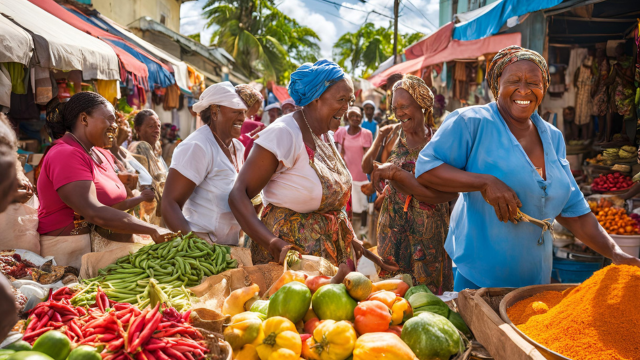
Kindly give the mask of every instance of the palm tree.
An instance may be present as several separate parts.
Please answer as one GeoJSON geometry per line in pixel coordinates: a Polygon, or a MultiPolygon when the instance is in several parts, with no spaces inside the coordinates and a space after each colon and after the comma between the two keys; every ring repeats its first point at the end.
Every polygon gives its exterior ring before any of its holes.
{"type": "MultiPolygon", "coordinates": [[[[356,70],[360,69],[362,77],[376,70],[378,65],[393,55],[393,28],[392,23],[387,27],[377,27],[372,23],[367,22],[355,32],[349,32],[342,35],[338,40],[334,46],[334,57],[339,65],[348,70],[354,77],[356,70]]],[[[422,38],[425,34],[419,33],[403,34],[399,35],[398,48],[400,54],[406,47],[422,38]]]]}
{"type": "Polygon", "coordinates": [[[317,43],[319,36],[309,28],[299,24],[293,19],[285,15],[275,7],[272,0],[208,0],[204,7],[204,15],[208,20],[206,27],[218,26],[212,37],[211,44],[224,48],[234,57],[237,67],[248,76],[257,75],[262,75],[265,80],[274,80],[283,76],[292,66],[292,61],[303,61],[312,56],[317,57],[320,49],[317,43]]]}

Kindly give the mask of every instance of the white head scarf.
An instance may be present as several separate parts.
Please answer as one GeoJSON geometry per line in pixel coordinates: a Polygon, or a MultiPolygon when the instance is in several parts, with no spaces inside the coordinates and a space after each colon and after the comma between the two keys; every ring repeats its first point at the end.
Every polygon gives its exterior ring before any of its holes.
{"type": "Polygon", "coordinates": [[[291,98],[289,98],[285,100],[282,103],[283,107],[286,104],[290,104],[296,106],[295,103],[295,101],[291,98]]]}
{"type": "Polygon", "coordinates": [[[199,101],[192,106],[193,110],[197,113],[199,113],[212,105],[220,105],[235,109],[242,109],[246,110],[247,108],[243,100],[237,93],[234,86],[229,81],[218,83],[213,85],[204,90],[200,96],[199,101]]]}
{"type": "Polygon", "coordinates": [[[272,109],[281,109],[281,107],[280,103],[276,102],[276,103],[271,104],[267,106],[264,110],[264,111],[268,111],[272,109]]]}
{"type": "Polygon", "coordinates": [[[351,112],[355,112],[359,114],[360,115],[362,115],[361,109],[359,107],[353,106],[348,108],[347,113],[348,115],[351,112]]]}

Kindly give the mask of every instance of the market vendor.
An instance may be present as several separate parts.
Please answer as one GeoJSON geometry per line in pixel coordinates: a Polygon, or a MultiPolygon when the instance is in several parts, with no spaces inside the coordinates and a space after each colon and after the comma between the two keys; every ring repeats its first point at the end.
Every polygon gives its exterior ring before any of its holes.
{"type": "Polygon", "coordinates": [[[194,231],[202,238],[218,244],[238,245],[239,239],[240,227],[229,207],[228,198],[233,185],[244,162],[244,147],[239,140],[242,125],[245,119],[247,106],[230,82],[223,82],[208,87],[201,95],[199,100],[193,107],[207,126],[201,127],[179,144],[174,153],[162,201],[163,210],[167,225],[173,231],[181,231],[185,234],[194,231]]]}
{"type": "MultiPolygon", "coordinates": [[[[329,134],[331,120],[342,118],[355,97],[352,81],[335,62],[320,59],[316,64],[306,63],[292,73],[288,91],[301,110],[284,116],[261,132],[245,165],[240,173],[229,198],[231,208],[243,229],[251,238],[251,251],[253,264],[263,264],[272,261],[283,262],[289,249],[294,248],[306,254],[323,257],[335,265],[347,263],[365,250],[356,238],[351,224],[344,210],[350,196],[352,179],[329,134]],[[254,213],[251,199],[262,191],[265,206],[260,220],[254,213]]],[[[378,258],[373,258],[386,267],[378,258]]]]}
{"type": "Polygon", "coordinates": [[[385,178],[404,184],[406,193],[417,193],[423,187],[449,192],[463,192],[455,206],[445,247],[458,269],[454,284],[454,290],[484,287],[517,287],[550,283],[552,264],[552,234],[531,223],[511,223],[518,215],[518,210],[541,221],[555,219],[589,247],[619,264],[640,265],[640,260],[624,253],[599,225],[573,178],[566,156],[565,142],[560,131],[542,120],[536,111],[548,87],[549,77],[546,61],[538,53],[516,46],[504,48],[496,55],[489,66],[487,77],[496,101],[485,105],[459,109],[451,114],[420,154],[416,166],[417,181],[393,169],[393,164],[380,166],[374,174],[374,179],[385,178]]]}
{"type": "Polygon", "coordinates": [[[42,161],[42,169],[37,184],[40,206],[38,213],[41,251],[42,256],[54,256],[58,265],[68,265],[80,268],[81,256],[92,251],[92,236],[101,241],[132,242],[132,234],[146,234],[151,236],[155,242],[163,242],[171,236],[167,230],[144,222],[122,211],[111,207],[126,200],[126,190],[114,171],[114,157],[108,150],[102,149],[112,142],[115,118],[113,106],[102,96],[93,92],[78,92],[65,103],[61,103],[54,99],[47,106],[47,116],[46,125],[51,137],[56,141],[42,161]]]}

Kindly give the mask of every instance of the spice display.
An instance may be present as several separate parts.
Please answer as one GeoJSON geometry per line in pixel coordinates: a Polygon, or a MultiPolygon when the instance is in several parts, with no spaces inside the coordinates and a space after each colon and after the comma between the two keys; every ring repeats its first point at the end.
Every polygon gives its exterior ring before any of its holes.
{"type": "Polygon", "coordinates": [[[11,277],[18,279],[26,277],[30,275],[30,270],[38,267],[26,260],[23,260],[19,254],[14,253],[10,250],[0,252],[0,272],[5,275],[11,277]]]}
{"type": "Polygon", "coordinates": [[[507,309],[507,313],[513,324],[517,326],[526,323],[530,317],[544,313],[558,304],[564,297],[563,293],[554,291],[546,291],[518,302],[511,307],[507,309]]]}
{"type": "Polygon", "coordinates": [[[573,360],[617,360],[640,359],[640,326],[640,311],[638,311],[638,289],[640,289],[640,268],[626,265],[612,265],[600,270],[585,282],[565,294],[564,298],[555,306],[549,306],[549,311],[543,314],[530,317],[527,322],[517,327],[536,342],[573,360]]]}

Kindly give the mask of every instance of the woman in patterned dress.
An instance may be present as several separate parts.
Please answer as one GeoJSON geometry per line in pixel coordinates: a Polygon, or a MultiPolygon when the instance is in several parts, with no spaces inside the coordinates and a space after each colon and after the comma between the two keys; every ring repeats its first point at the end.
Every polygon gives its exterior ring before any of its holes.
{"type": "MultiPolygon", "coordinates": [[[[323,257],[336,266],[353,262],[363,253],[386,269],[398,269],[385,264],[371,253],[366,251],[356,238],[351,224],[344,209],[351,192],[351,177],[335,146],[332,137],[328,134],[332,120],[343,117],[354,98],[352,82],[337,64],[323,59],[314,64],[306,63],[292,74],[288,90],[295,102],[301,109],[282,117],[260,133],[246,162],[239,174],[229,198],[231,208],[242,229],[252,238],[251,249],[254,265],[272,261],[283,262],[288,251],[293,248],[305,254],[323,257]],[[250,199],[262,191],[264,208],[260,220],[256,216],[250,199]]],[[[342,274],[349,271],[342,266],[342,274]]]]}
{"type": "MultiPolygon", "coordinates": [[[[388,277],[401,273],[411,274],[414,283],[427,285],[435,294],[453,290],[452,262],[443,248],[448,229],[449,206],[447,202],[456,198],[458,193],[444,193],[424,188],[424,192],[407,196],[405,189],[401,183],[391,180],[386,185],[382,191],[385,197],[380,212],[378,226],[378,254],[384,259],[395,260],[401,268],[396,272],[380,271],[380,277],[388,277]]],[[[383,153],[383,160],[387,163],[380,168],[374,164],[374,184],[379,189],[381,184],[375,180],[380,175],[386,179],[394,179],[395,175],[406,176],[414,179],[415,163],[421,150],[431,139],[434,125],[432,112],[434,97],[430,90],[421,78],[406,74],[403,79],[394,85],[392,110],[401,124],[392,130],[396,133],[383,153]]]]}

